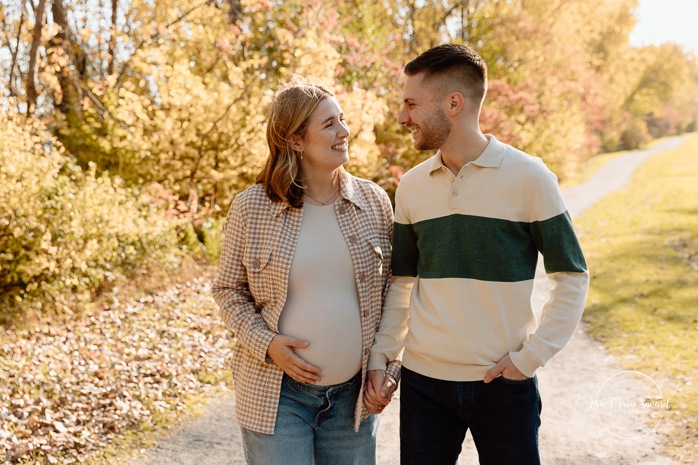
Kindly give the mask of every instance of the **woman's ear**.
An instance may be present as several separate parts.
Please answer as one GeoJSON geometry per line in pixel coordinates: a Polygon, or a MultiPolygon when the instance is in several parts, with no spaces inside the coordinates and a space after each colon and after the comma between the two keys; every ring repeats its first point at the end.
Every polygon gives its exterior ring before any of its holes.
{"type": "Polygon", "coordinates": [[[299,135],[293,135],[289,140],[289,146],[294,150],[298,152],[302,152],[303,148],[303,142],[299,135]]]}

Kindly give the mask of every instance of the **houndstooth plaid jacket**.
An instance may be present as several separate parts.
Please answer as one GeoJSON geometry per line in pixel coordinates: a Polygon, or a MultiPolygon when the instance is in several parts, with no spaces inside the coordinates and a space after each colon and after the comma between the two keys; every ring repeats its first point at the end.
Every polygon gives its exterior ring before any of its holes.
{"type": "MultiPolygon", "coordinates": [[[[237,196],[227,216],[224,231],[224,240],[218,273],[212,287],[212,293],[219,307],[222,320],[236,337],[233,362],[233,373],[236,395],[236,417],[241,427],[271,435],[274,431],[283,373],[267,356],[267,348],[278,331],[279,317],[286,300],[289,273],[301,224],[302,211],[287,204],[272,202],[258,183],[237,196]]],[[[393,210],[387,194],[376,184],[353,176],[342,170],[340,178],[340,196],[334,205],[340,228],[347,243],[353,264],[360,305],[362,333],[362,377],[361,394],[363,392],[369,355],[380,320],[382,303],[389,284],[392,242],[393,210]]],[[[363,407],[360,393],[355,408],[355,431],[368,414],[363,407]]],[[[393,361],[385,370],[399,379],[400,361],[393,361]]]]}

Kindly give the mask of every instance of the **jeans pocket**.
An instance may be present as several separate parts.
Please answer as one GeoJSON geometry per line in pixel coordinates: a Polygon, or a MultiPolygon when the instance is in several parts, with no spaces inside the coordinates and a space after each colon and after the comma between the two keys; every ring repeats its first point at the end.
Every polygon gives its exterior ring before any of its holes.
{"type": "Polygon", "coordinates": [[[535,378],[528,378],[517,380],[506,378],[502,375],[503,376],[499,376],[499,378],[503,383],[513,385],[523,385],[527,384],[533,380],[535,378]]]}

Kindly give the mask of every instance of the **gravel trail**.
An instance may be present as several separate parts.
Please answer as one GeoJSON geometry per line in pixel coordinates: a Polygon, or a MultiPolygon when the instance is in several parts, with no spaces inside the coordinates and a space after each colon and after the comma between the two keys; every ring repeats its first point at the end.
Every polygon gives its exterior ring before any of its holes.
{"type": "MultiPolygon", "coordinates": [[[[606,352],[600,344],[588,337],[581,324],[569,344],[543,368],[538,370],[539,386],[543,400],[542,423],[539,435],[542,463],[548,465],[668,465],[675,462],[661,454],[661,438],[655,431],[636,439],[622,439],[605,428],[590,404],[593,397],[610,377],[623,371],[618,360],[606,352]]],[[[159,443],[132,460],[130,465],[245,465],[239,430],[234,418],[234,396],[229,394],[213,400],[205,406],[202,416],[190,420],[159,443]]],[[[648,150],[634,151],[613,160],[602,167],[588,180],[562,192],[573,219],[607,194],[620,189],[628,183],[634,171],[649,155],[677,147],[690,136],[670,139],[648,150]]],[[[381,416],[377,451],[378,465],[399,465],[399,394],[381,416]]],[[[463,445],[458,465],[474,465],[478,463],[477,454],[469,434],[463,445]]],[[[533,300],[534,308],[539,308],[545,297],[548,284],[544,274],[538,274],[533,300]]]]}

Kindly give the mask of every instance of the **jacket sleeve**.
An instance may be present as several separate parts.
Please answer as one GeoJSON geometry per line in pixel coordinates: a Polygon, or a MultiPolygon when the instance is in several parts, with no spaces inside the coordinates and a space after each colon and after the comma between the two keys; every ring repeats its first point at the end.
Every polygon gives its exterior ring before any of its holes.
{"type": "Polygon", "coordinates": [[[255,300],[249,289],[247,271],[243,261],[243,256],[248,239],[248,222],[250,213],[246,202],[238,195],[229,210],[224,227],[224,237],[218,273],[212,286],[212,294],[218,306],[221,318],[228,329],[232,330],[237,339],[237,344],[245,348],[262,363],[269,363],[267,356],[267,350],[271,341],[277,334],[269,329],[255,305],[255,300]]]}

